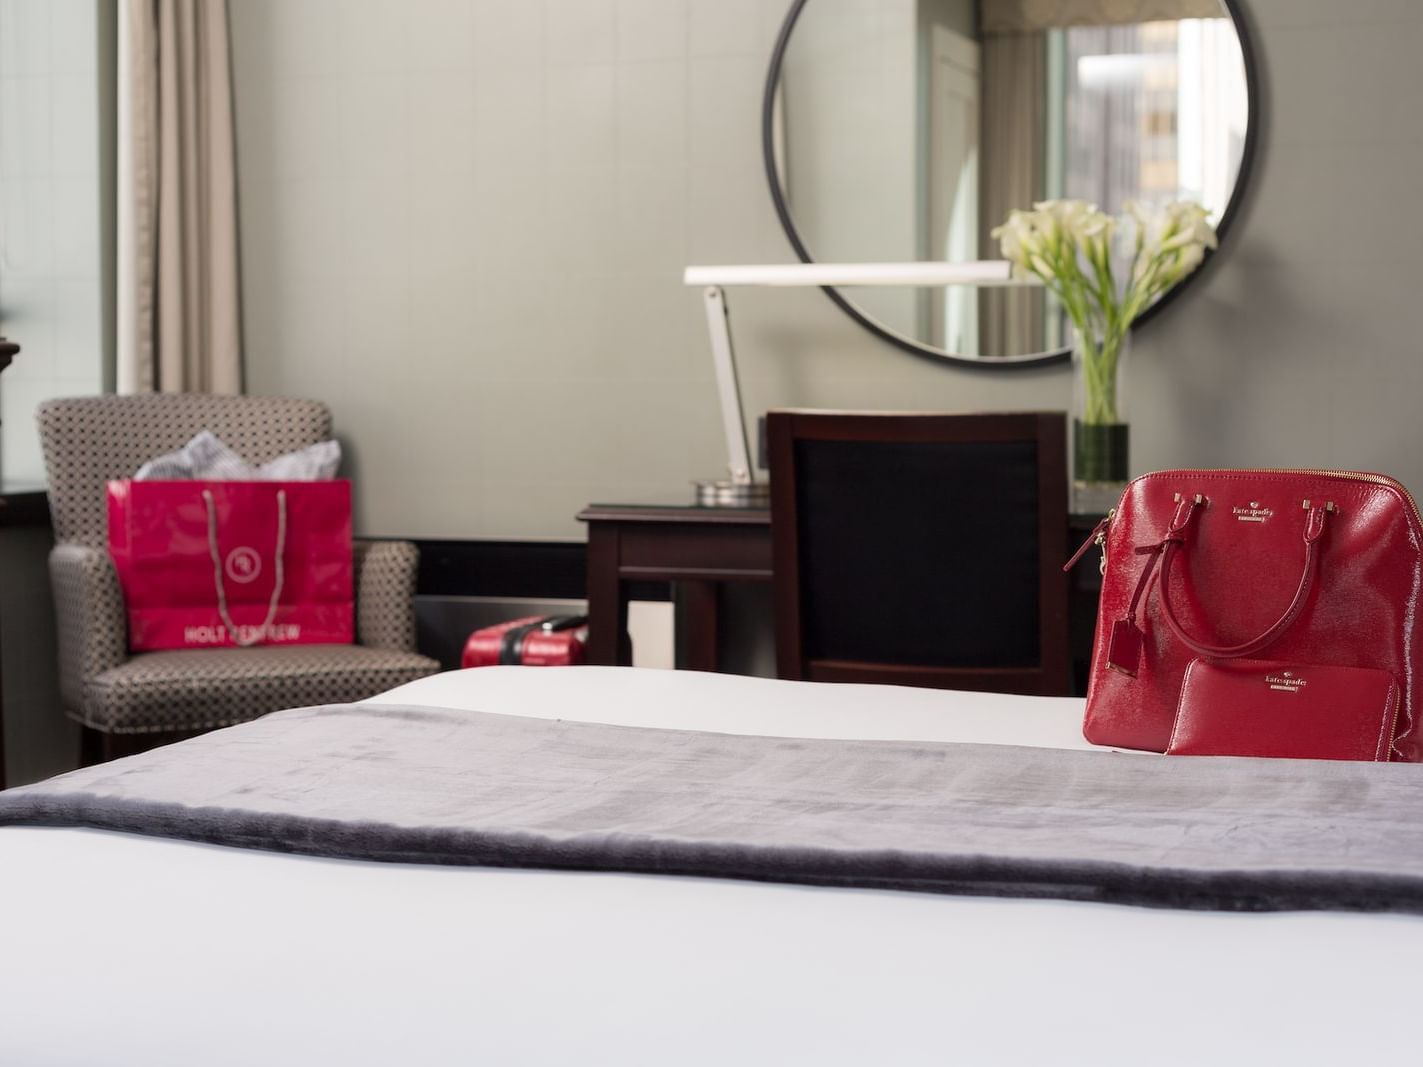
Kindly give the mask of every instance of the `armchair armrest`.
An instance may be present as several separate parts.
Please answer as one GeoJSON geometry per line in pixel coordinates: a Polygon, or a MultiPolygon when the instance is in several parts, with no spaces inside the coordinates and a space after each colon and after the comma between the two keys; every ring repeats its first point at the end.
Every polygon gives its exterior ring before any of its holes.
{"type": "Polygon", "coordinates": [[[416,644],[414,601],[418,550],[415,545],[404,541],[356,541],[353,551],[353,574],[355,586],[357,643],[367,647],[414,652],[416,644]]]}
{"type": "Polygon", "coordinates": [[[122,664],[127,658],[127,633],[124,600],[112,562],[106,550],[75,543],[61,543],[50,552],[49,565],[58,628],[58,655],[61,695],[67,710],[82,711],[84,684],[99,673],[122,664]]]}

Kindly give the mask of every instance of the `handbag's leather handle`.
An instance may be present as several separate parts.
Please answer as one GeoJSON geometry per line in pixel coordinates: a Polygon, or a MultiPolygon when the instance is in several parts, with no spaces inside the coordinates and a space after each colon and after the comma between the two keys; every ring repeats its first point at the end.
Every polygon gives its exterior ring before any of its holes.
{"type": "Polygon", "coordinates": [[[1327,517],[1334,509],[1332,504],[1311,505],[1305,500],[1304,505],[1308,511],[1303,536],[1306,551],[1302,574],[1293,599],[1283,615],[1269,628],[1254,639],[1234,645],[1212,645],[1188,633],[1180,622],[1170,599],[1170,575],[1174,560],[1185,540],[1178,538],[1167,540],[1162,548],[1158,588],[1162,614],[1170,630],[1181,642],[1201,656],[1217,658],[1236,658],[1257,653],[1276,641],[1299,616],[1314,585],[1321,563],[1320,540],[1324,531],[1327,517]]]}

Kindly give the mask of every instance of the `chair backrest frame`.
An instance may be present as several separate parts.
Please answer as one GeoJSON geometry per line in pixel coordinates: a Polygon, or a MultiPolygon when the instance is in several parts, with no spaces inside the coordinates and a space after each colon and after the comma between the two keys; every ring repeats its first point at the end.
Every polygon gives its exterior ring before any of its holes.
{"type": "Polygon", "coordinates": [[[48,481],[48,492],[56,542],[107,545],[106,481],[131,477],[146,460],[180,448],[202,429],[210,430],[251,462],[259,464],[332,437],[332,421],[329,409],[320,402],[293,398],[196,394],[145,394],[133,396],[100,396],[56,399],[40,404],[37,416],[48,481]]]}
{"type": "Polygon", "coordinates": [[[1068,584],[1061,568],[1067,537],[1066,421],[1062,412],[971,414],[882,413],[781,410],[768,414],[767,441],[771,469],[773,581],[778,676],[789,679],[868,682],[1065,696],[1070,690],[1071,670],[1068,643],[1068,584]],[[807,653],[800,552],[801,526],[798,510],[797,441],[973,444],[989,442],[1030,442],[1036,450],[1037,510],[1038,661],[1035,665],[979,667],[926,666],[847,660],[812,659],[807,653]]]}

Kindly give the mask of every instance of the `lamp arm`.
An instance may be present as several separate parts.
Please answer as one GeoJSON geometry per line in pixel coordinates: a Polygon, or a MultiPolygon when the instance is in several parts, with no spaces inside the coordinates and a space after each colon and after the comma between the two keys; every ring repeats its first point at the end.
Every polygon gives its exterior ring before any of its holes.
{"type": "Polygon", "coordinates": [[[729,326],[729,315],[724,290],[713,284],[704,290],[705,306],[728,458],[730,478],[734,485],[750,485],[755,483],[754,469],[750,461],[747,435],[729,326]]]}

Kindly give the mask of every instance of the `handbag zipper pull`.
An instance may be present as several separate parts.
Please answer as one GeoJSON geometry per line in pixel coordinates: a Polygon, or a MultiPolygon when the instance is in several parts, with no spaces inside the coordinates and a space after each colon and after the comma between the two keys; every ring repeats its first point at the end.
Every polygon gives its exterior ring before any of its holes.
{"type": "Polygon", "coordinates": [[[1096,525],[1088,537],[1062,568],[1064,572],[1070,571],[1081,559],[1092,546],[1098,546],[1102,552],[1102,556],[1099,566],[1100,572],[1104,574],[1106,567],[1106,555],[1105,544],[1106,534],[1116,509],[1112,508],[1096,525]]]}

